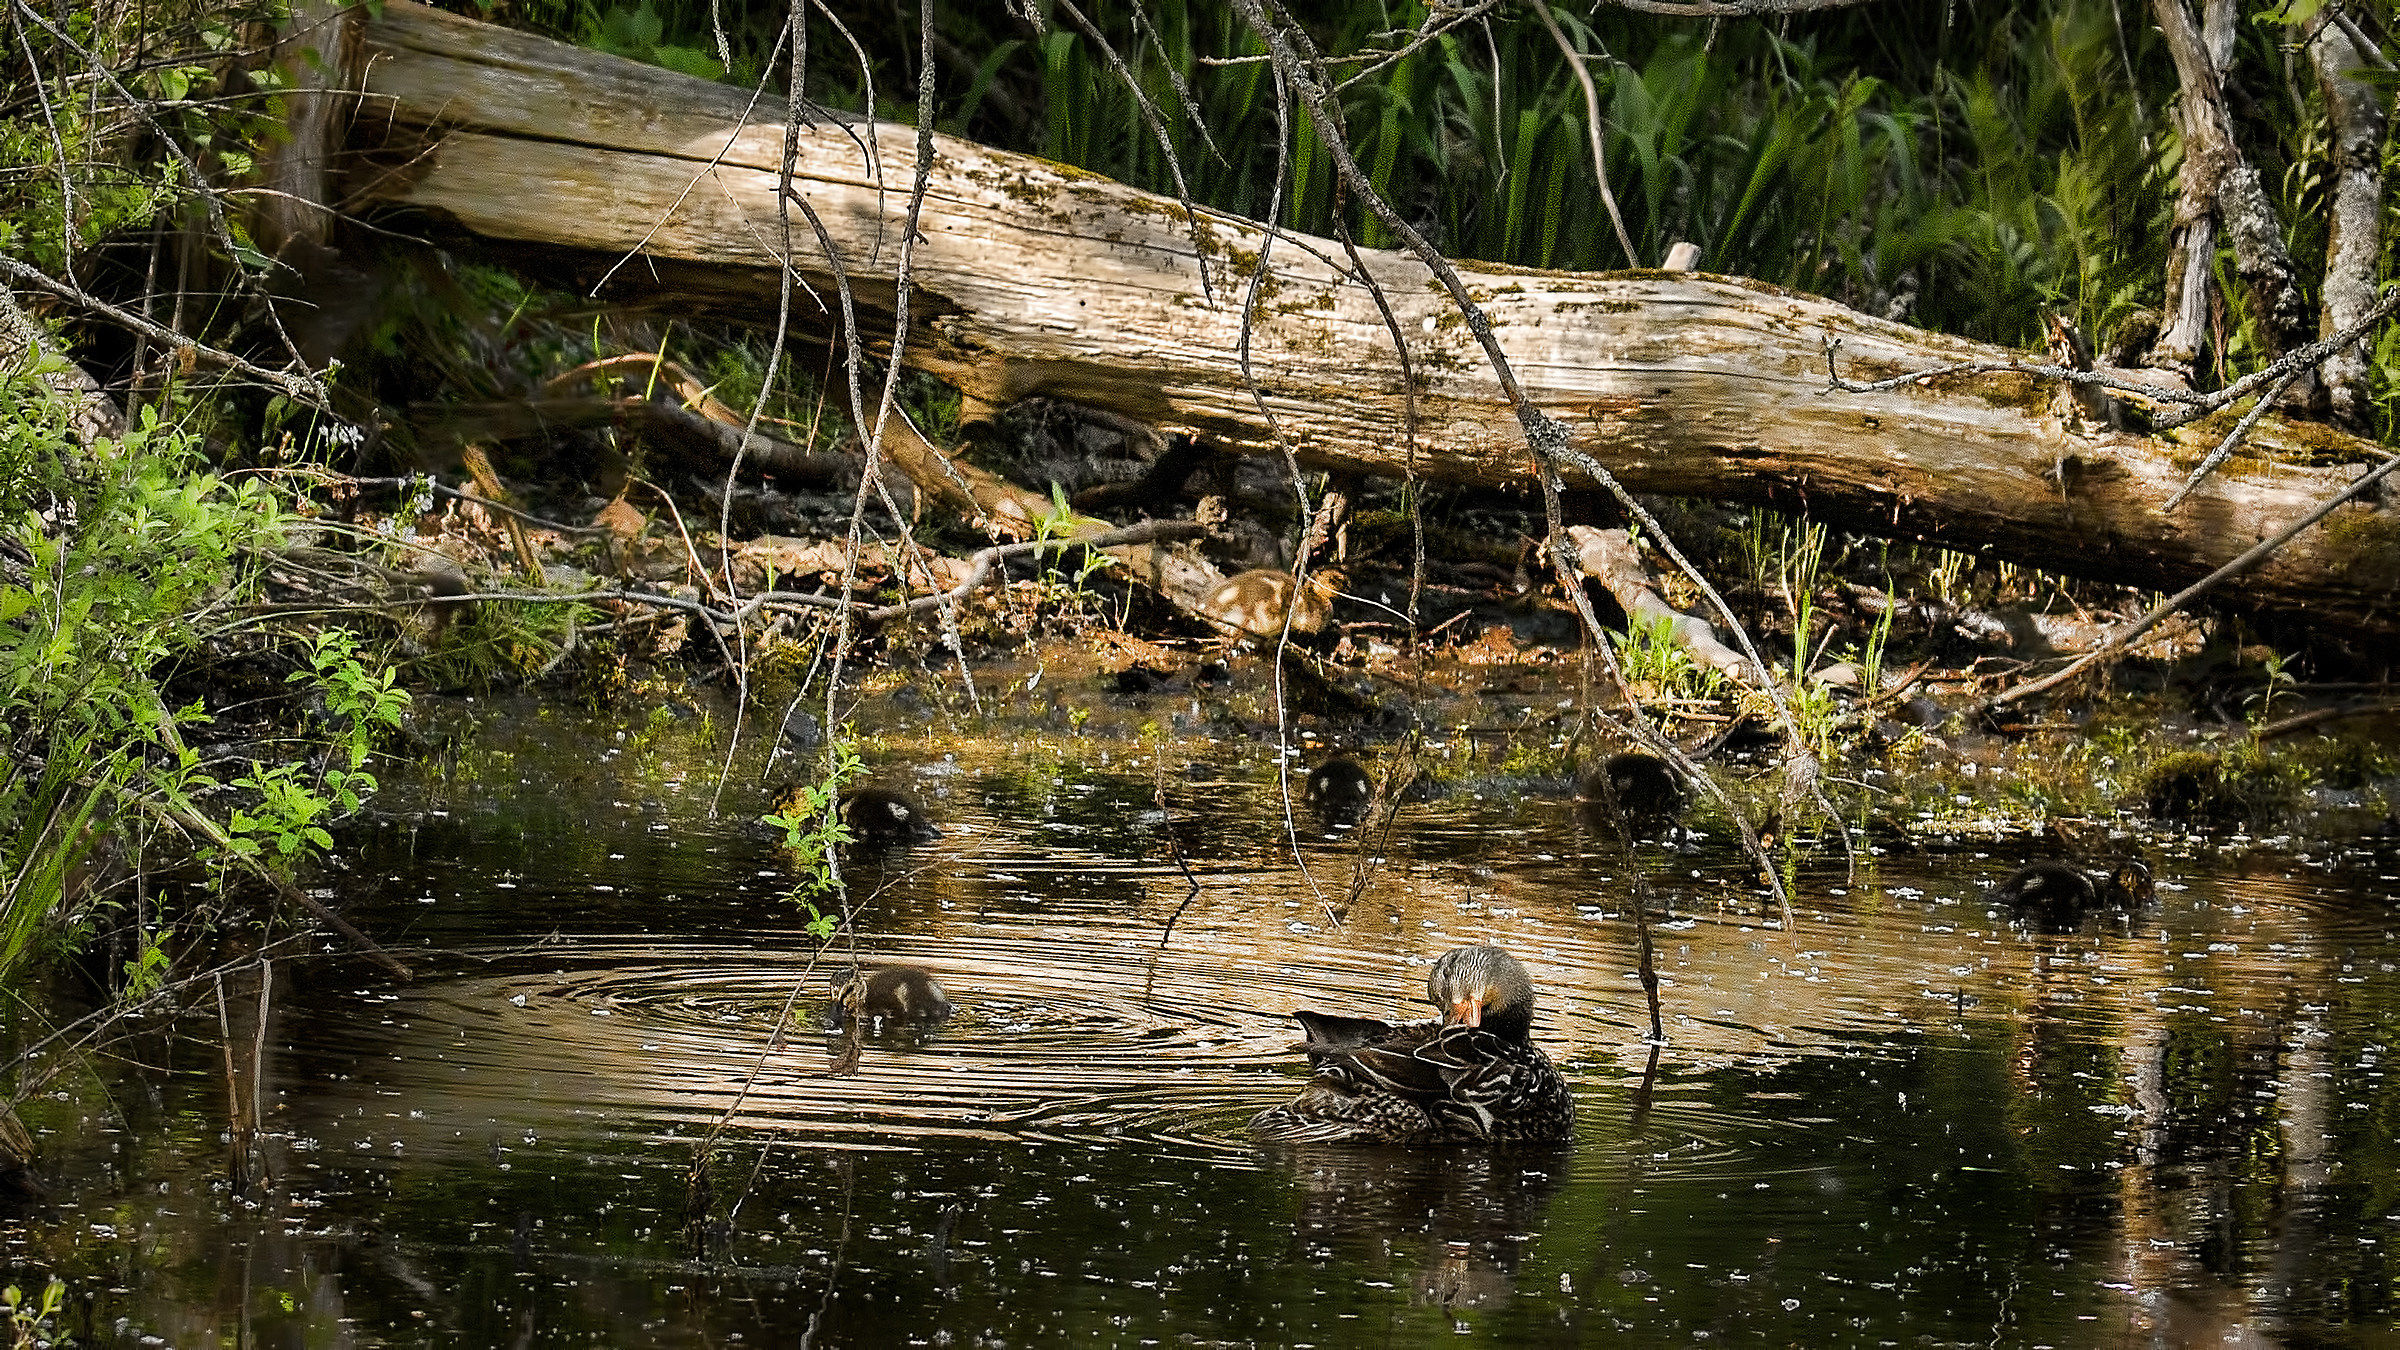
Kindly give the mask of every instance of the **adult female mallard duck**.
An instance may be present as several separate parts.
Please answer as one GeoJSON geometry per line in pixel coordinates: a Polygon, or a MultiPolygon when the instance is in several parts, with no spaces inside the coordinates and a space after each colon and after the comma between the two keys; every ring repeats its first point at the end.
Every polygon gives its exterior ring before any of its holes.
{"type": "Polygon", "coordinates": [[[2141,859],[2128,857],[2115,861],[2106,876],[2096,876],[2064,862],[2042,861],[2026,865],[2008,877],[1995,892],[1993,898],[2052,929],[2073,929],[2087,911],[2098,908],[2130,908],[2149,903],[2155,896],[2155,883],[2150,868],[2141,859]]]}
{"type": "Polygon", "coordinates": [[[1527,971],[1516,959],[1494,946],[1456,948],[1435,961],[1427,976],[1427,1000],[1444,1011],[1440,1020],[1394,1026],[1379,1020],[1296,1011],[1315,1076],[1297,1098],[1255,1116],[1252,1127],[1264,1139],[1293,1142],[1462,1143],[1481,1142],[1560,1143],[1572,1138],[1573,1101],[1570,1089],[1547,1057],[1529,1041],[1535,997],[1527,971]]]}

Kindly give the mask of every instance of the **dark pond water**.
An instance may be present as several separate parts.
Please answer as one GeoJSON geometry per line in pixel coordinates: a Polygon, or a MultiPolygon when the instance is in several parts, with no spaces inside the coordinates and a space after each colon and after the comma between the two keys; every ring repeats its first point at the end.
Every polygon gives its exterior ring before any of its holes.
{"type": "Polygon", "coordinates": [[[1656,862],[1669,1043],[1649,1071],[1621,858],[1580,827],[1565,796],[1492,780],[1403,808],[1383,865],[1338,927],[1358,850],[1301,816],[1296,867],[1267,747],[1246,739],[1168,741],[1163,816],[1153,743],[1029,725],[887,734],[871,766],[934,806],[946,837],[853,869],[861,952],[934,968],[960,1007],[937,1031],[868,1042],[855,1076],[828,1077],[822,970],[793,907],[752,758],[709,816],[718,734],[697,722],[621,725],[518,712],[488,721],[447,779],[391,782],[376,817],[349,832],[334,890],[352,917],[410,955],[419,978],[401,986],[350,960],[308,956],[226,983],[230,1070],[213,991],[27,1106],[57,1189],[0,1224],[9,1281],[67,1280],[66,1329],[99,1345],[1408,1344],[1442,1341],[1955,1345],[2393,1344],[2400,1307],[2400,1092],[2386,1066],[2400,1040],[2400,865],[2390,853],[2186,848],[2160,857],[2160,905],[2129,923],[2049,936],[2010,927],[1986,894],[2033,846],[1964,846],[1803,870],[1792,930],[1768,921],[1753,873],[1716,838],[1656,862]],[[1465,942],[1500,943],[1529,965],[1544,996],[1535,1036],[1571,1077],[1581,1115],[1564,1153],[1262,1148],[1244,1122],[1298,1087],[1291,1007],[1415,1017],[1425,960],[1465,942]],[[262,1113],[257,1186],[229,1182],[228,1075],[262,1113]],[[1199,886],[1193,896],[1164,842],[1170,829],[1199,886]]]}

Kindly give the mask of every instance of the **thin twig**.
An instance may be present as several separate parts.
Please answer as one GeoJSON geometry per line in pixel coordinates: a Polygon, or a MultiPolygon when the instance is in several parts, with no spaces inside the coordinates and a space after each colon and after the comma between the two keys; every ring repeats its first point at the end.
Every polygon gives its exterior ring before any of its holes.
{"type": "Polygon", "coordinates": [[[2380,716],[2400,713],[2400,702],[2383,702],[2319,709],[2294,715],[2259,727],[2253,735],[2262,741],[2332,722],[2357,717],[2380,716]]]}
{"type": "MultiPolygon", "coordinates": [[[[1209,252],[1175,146],[1152,100],[1132,70],[1103,35],[1071,0],[1054,0],[1060,10],[1100,51],[1106,63],[1134,100],[1140,116],[1166,160],[1185,223],[1194,244],[1196,256],[1204,259],[1209,252]]],[[[1205,264],[1199,268],[1204,299],[1213,306],[1216,301],[1205,264]]],[[[1205,136],[1205,123],[1192,108],[1186,94],[1186,105],[1194,125],[1202,127],[1205,136]]]]}
{"type": "Polygon", "coordinates": [[[1607,176],[1601,115],[1595,85],[1581,55],[1569,40],[1551,12],[1549,0],[1535,0],[1532,8],[1561,51],[1580,86],[1586,106],[1589,137],[1598,188],[1629,266],[1639,268],[1641,264],[1622,217],[1607,176]]]}
{"type": "Polygon", "coordinates": [[[11,258],[0,256],[0,277],[44,291],[100,315],[121,326],[178,351],[189,351],[194,359],[243,374],[276,388],[287,396],[321,410],[329,408],[330,393],[318,379],[269,370],[235,354],[209,346],[99,298],[11,258]]]}
{"type": "Polygon", "coordinates": [[[2286,374],[2270,391],[2259,395],[2253,406],[2202,460],[2160,509],[2161,514],[2174,511],[2206,478],[2231,457],[2250,431],[2276,403],[2286,391],[2306,374],[2305,369],[2296,369],[2286,374]]]}

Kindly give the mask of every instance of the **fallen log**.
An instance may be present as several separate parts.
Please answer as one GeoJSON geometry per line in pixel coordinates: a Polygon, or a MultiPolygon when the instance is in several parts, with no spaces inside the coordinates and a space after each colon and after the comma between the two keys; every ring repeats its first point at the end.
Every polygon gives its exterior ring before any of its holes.
{"type": "MultiPolygon", "coordinates": [[[[2160,508],[2233,418],[2229,409],[2160,437],[2065,424],[2053,407],[2055,384],[2020,371],[1961,374],[1871,393],[1828,388],[1825,343],[1838,339],[1846,374],[1870,379],[1942,364],[2013,361],[2003,349],[1882,322],[1820,299],[1734,278],[1650,271],[1575,275],[1474,265],[1461,268],[1535,403],[1568,426],[1574,445],[1635,490],[1800,509],[1850,530],[1939,542],[2069,574],[2171,590],[2206,574],[2338,492],[2382,456],[2365,441],[2269,416],[2230,463],[2170,517],[2160,508]]],[[[1305,465],[1506,486],[1532,481],[1531,452],[1465,322],[1412,257],[1366,250],[1357,275],[1336,244],[1201,210],[1053,163],[938,136],[915,262],[905,360],[959,387],[972,410],[1044,394],[1256,454],[1278,450],[1262,401],[1305,465]],[[1411,348],[1420,434],[1407,449],[1407,389],[1367,280],[1379,286],[1411,348]],[[1251,282],[1259,289],[1250,357],[1262,398],[1246,386],[1235,352],[1251,282]]],[[[402,217],[576,282],[601,299],[763,318],[776,309],[781,102],[393,0],[378,11],[353,10],[359,106],[336,164],[344,211],[402,217]]],[[[794,179],[839,250],[870,346],[889,317],[915,132],[898,124],[821,121],[800,127],[794,179]]],[[[2400,511],[2388,496],[2349,505],[2252,572],[2234,603],[2268,611],[2304,608],[2319,629],[2386,636],[2400,626],[2400,511]]],[[[794,229],[795,322],[820,338],[832,334],[834,272],[803,225],[794,229]]]]}

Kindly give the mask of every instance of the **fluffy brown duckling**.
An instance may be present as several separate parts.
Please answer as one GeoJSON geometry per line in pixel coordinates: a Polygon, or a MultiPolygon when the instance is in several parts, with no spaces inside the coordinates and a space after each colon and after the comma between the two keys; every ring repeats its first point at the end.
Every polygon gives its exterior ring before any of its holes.
{"type": "Polygon", "coordinates": [[[1374,796],[1374,784],[1371,774],[1354,759],[1346,755],[1337,755],[1318,765],[1306,779],[1306,795],[1322,817],[1331,823],[1356,823],[1374,796]]]}
{"type": "Polygon", "coordinates": [[[832,998],[826,1014],[827,1026],[838,1029],[854,1017],[876,1030],[886,1021],[898,1023],[927,1023],[946,1019],[954,1009],[937,979],[927,970],[910,964],[837,970],[832,976],[832,998]]]}
{"type": "Polygon", "coordinates": [[[2096,875],[2064,862],[2042,861],[2028,864],[2009,876],[1994,893],[1994,898],[2052,930],[2073,929],[2090,910],[2102,908],[2133,908],[2150,903],[2155,897],[2155,881],[2148,865],[2136,857],[2116,860],[2106,875],[2096,875]]]}
{"type": "Polygon", "coordinates": [[[1277,638],[1283,634],[1288,611],[1290,633],[1307,636],[1322,631],[1330,617],[1332,602],[1346,579],[1337,568],[1321,568],[1310,574],[1304,587],[1296,588],[1291,574],[1269,568],[1244,571],[1220,583],[1201,600],[1199,613],[1229,637],[1277,638]]]}
{"type": "Polygon", "coordinates": [[[1612,756],[1584,775],[1577,790],[1578,801],[1605,823],[1606,803],[1613,798],[1630,832],[1638,836],[1680,830],[1680,818],[1689,800],[1678,772],[1662,758],[1633,750],[1612,756]]]}
{"type": "Polygon", "coordinates": [[[941,837],[941,831],[914,796],[892,789],[864,786],[844,794],[840,800],[840,816],[854,844],[868,848],[920,843],[941,837]]]}
{"type": "Polygon", "coordinates": [[[1311,1081],[1293,1101],[1256,1115],[1252,1127],[1264,1139],[1289,1142],[1454,1143],[1558,1143],[1572,1138],[1573,1094],[1548,1058],[1529,1041],[1535,998],[1528,973],[1518,960],[1494,946],[1456,948],[1435,961],[1427,976],[1426,999],[1444,1012],[1440,1020],[1394,1026],[1379,1020],[1296,1011],[1307,1037],[1300,1047],[1315,1067],[1311,1081]]]}

